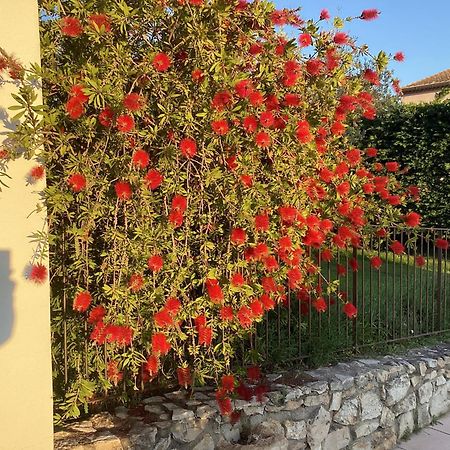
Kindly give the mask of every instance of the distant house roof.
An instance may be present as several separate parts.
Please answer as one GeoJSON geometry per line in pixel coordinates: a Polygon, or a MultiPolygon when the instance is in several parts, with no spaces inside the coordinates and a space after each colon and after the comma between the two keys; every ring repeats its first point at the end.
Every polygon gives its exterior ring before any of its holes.
{"type": "Polygon", "coordinates": [[[450,68],[440,72],[433,75],[409,84],[401,88],[404,94],[412,93],[418,91],[434,90],[445,87],[450,86],[450,68]]]}

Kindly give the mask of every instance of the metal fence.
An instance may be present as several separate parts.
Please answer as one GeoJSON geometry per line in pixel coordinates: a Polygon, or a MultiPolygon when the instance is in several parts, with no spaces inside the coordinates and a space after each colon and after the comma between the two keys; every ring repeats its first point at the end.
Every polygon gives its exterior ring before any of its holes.
{"type": "Polygon", "coordinates": [[[340,250],[331,262],[320,262],[320,253],[315,255],[326,279],[331,282],[340,280],[340,299],[334,294],[323,294],[328,310],[319,314],[313,307],[314,297],[288,294],[285,304],[280,303],[275,310],[268,313],[250,340],[250,354],[261,354],[263,363],[271,365],[290,362],[345,350],[354,351],[362,348],[450,332],[450,250],[439,248],[435,245],[436,239],[450,239],[450,229],[422,228],[409,231],[392,228],[388,232],[389,237],[402,243],[406,249],[404,253],[396,256],[390,249],[385,238],[371,237],[362,248],[349,248],[340,250]],[[359,309],[356,318],[349,320],[342,311],[343,299],[352,303],[359,309]],[[369,260],[374,256],[380,257],[383,263],[379,269],[373,268],[369,260]]]}

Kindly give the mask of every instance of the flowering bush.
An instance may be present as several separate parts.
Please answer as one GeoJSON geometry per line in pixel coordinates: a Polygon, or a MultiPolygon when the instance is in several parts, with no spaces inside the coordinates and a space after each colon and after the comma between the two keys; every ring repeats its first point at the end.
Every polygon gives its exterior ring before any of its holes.
{"type": "MultiPolygon", "coordinates": [[[[15,147],[25,147],[29,158],[40,148],[38,177],[48,177],[44,195],[50,234],[36,236],[50,243],[54,353],[68,356],[67,371],[55,364],[55,386],[60,395],[68,391],[59,411],[64,417],[79,415],[78,405],[97,392],[113,391],[122,396],[163,375],[175,378],[184,387],[214,380],[221,386],[216,396],[224,414],[231,412],[229,398],[234,389],[231,366],[237,345],[268,310],[299,292],[308,292],[318,313],[328,310],[324,294],[336,291],[320,273],[320,260],[332,260],[335,249],[359,245],[371,222],[381,229],[402,219],[395,206],[413,193],[395,181],[396,164],[375,164],[376,149],[359,150],[349,146],[345,132],[360,115],[372,120],[376,114],[371,93],[389,59],[382,51],[375,60],[342,29],[346,22],[336,18],[331,26],[326,9],[317,20],[302,20],[297,11],[277,10],[268,2],[182,0],[161,2],[103,1],[101,11],[76,1],[43,0],[41,26],[42,66],[15,74],[21,83],[16,109],[23,120],[2,158],[16,157],[15,147]],[[42,78],[46,106],[34,106],[33,79],[42,78]],[[288,24],[299,30],[299,40],[287,38],[278,28],[288,24]]],[[[351,319],[358,313],[354,305],[339,297],[343,313],[351,319]]],[[[369,20],[377,17],[377,10],[367,10],[354,19],[369,20]]],[[[47,275],[38,264],[33,268],[37,282],[47,275]]],[[[392,251],[401,252],[401,242],[392,242],[392,251]]],[[[7,57],[1,68],[8,70],[7,57]]]]}

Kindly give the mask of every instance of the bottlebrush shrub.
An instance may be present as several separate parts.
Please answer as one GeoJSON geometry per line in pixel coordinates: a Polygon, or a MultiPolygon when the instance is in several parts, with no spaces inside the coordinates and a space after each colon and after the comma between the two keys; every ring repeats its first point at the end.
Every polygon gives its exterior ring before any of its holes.
{"type": "MultiPolygon", "coordinates": [[[[323,251],[329,259],[338,248],[360,245],[362,235],[370,231],[370,223],[382,228],[402,220],[395,207],[411,194],[395,180],[395,171],[374,163],[373,152],[355,149],[348,145],[346,131],[359,116],[375,117],[371,91],[389,60],[384,52],[372,61],[367,50],[342,31],[344,20],[303,20],[296,11],[277,11],[267,2],[181,0],[158,2],[104,0],[98,10],[89,2],[43,0],[41,26],[42,68],[35,66],[23,76],[17,108],[23,120],[13,138],[31,154],[43,144],[39,157],[48,179],[45,194],[49,228],[56,395],[66,399],[58,404],[60,417],[79,415],[78,405],[93,395],[109,391],[124,399],[137,389],[170,376],[186,387],[215,380],[220,387],[221,376],[231,373],[236,348],[268,310],[300,290],[316,297],[317,312],[326,311],[325,291],[334,289],[319,272],[318,255],[323,251]],[[32,108],[32,77],[42,78],[46,108],[32,108]],[[300,46],[277,27],[293,25],[302,36],[300,46]],[[67,373],[61,363],[67,351],[67,373]]],[[[222,387],[217,394],[225,412],[229,412],[230,389],[222,387]]],[[[351,318],[358,313],[354,306],[343,300],[341,312],[351,318]]],[[[363,13],[355,19],[369,20],[363,13]]]]}

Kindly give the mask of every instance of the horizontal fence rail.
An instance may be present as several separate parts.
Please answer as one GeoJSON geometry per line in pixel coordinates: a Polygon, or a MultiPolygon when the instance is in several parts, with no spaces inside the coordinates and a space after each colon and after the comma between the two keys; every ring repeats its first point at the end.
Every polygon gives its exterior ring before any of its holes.
{"type": "Polygon", "coordinates": [[[320,261],[320,252],[317,256],[324,277],[330,282],[339,280],[339,291],[343,300],[332,294],[323,295],[327,305],[326,312],[318,313],[313,307],[314,297],[300,298],[289,293],[286,304],[281,303],[266,315],[250,339],[250,348],[253,352],[261,354],[263,363],[271,365],[309,358],[320,353],[329,353],[346,350],[351,351],[361,348],[450,332],[450,271],[449,250],[436,247],[436,239],[450,239],[449,229],[422,228],[411,231],[393,228],[387,231],[391,239],[400,241],[405,247],[405,253],[396,255],[390,250],[385,238],[372,237],[360,248],[349,248],[338,251],[331,262],[320,261]],[[343,312],[342,306],[346,299],[358,308],[357,316],[350,321],[343,312]],[[382,261],[380,269],[372,267],[370,259],[377,255],[382,261]]]}

